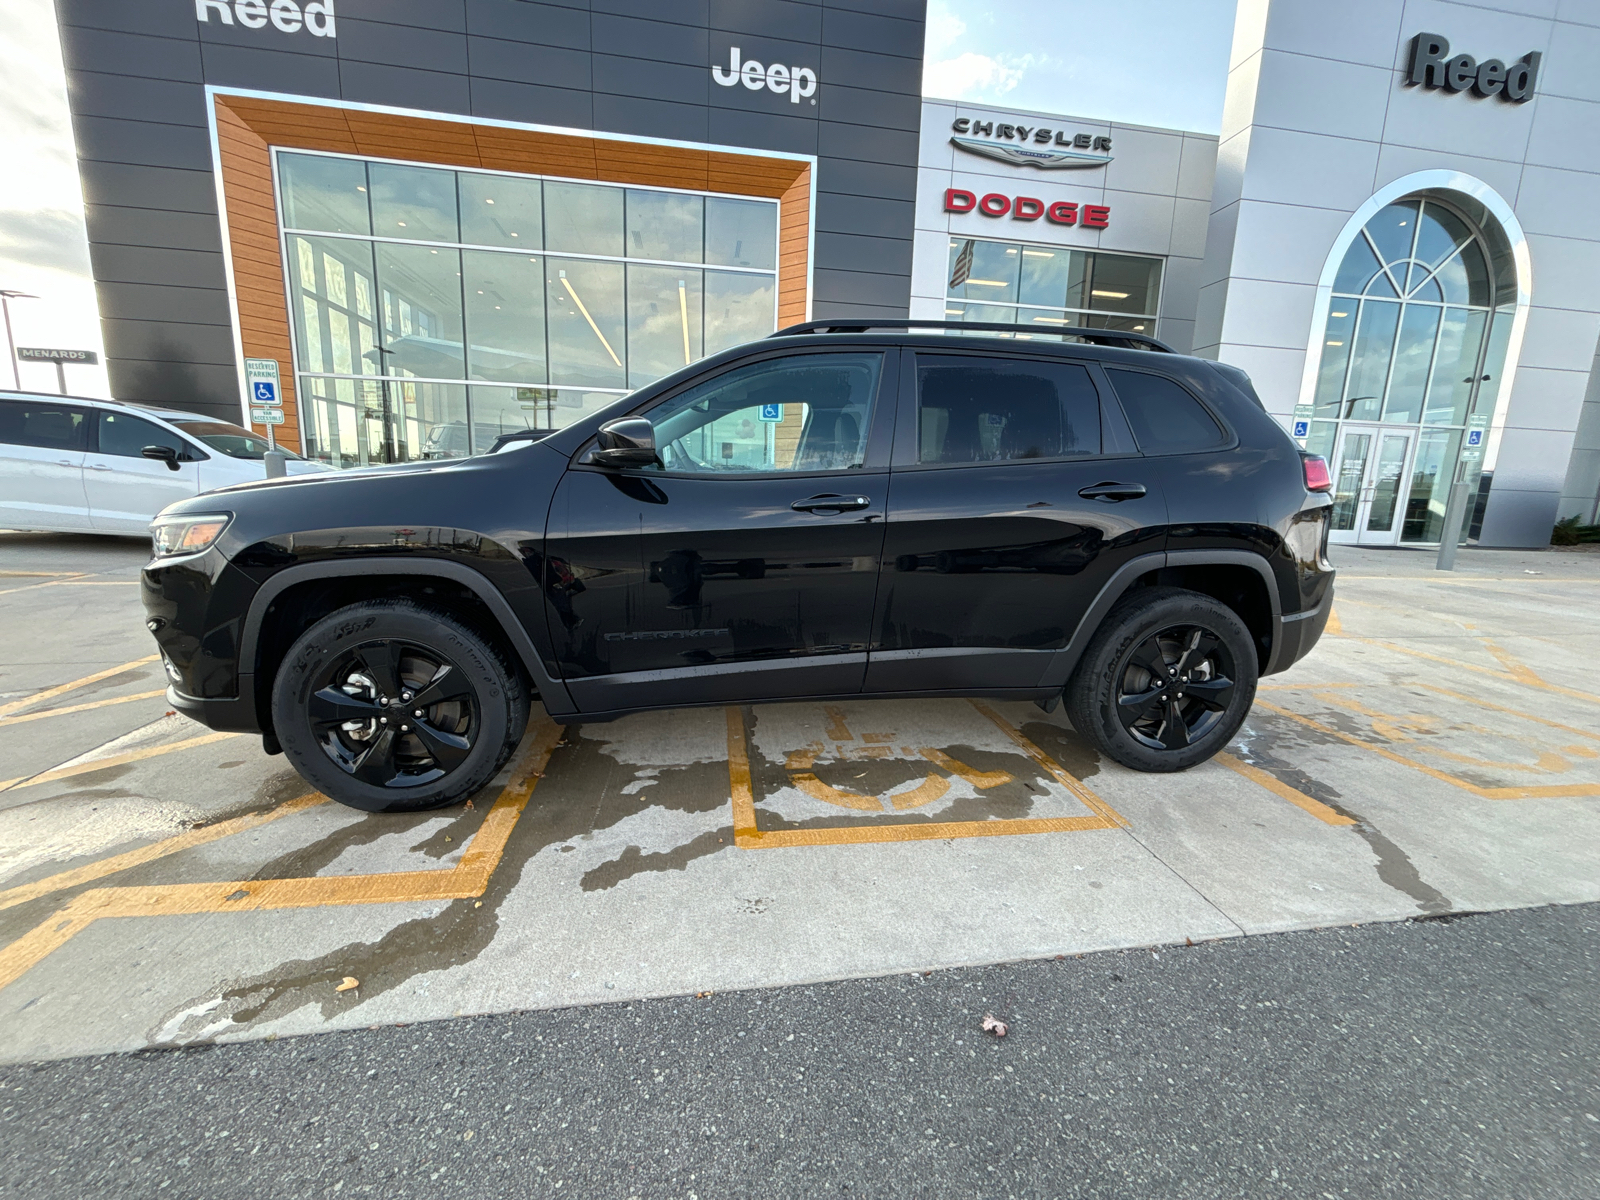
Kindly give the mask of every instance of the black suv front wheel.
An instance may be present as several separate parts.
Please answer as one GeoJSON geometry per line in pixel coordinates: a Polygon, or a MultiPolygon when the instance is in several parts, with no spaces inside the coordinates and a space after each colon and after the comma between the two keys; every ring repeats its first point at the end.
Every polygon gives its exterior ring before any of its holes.
{"type": "Polygon", "coordinates": [[[1185,770],[1212,757],[1234,736],[1253,703],[1258,674],[1254,645],[1248,630],[1233,611],[1210,596],[1182,589],[1162,587],[1139,591],[1112,611],[1094,637],[1066,690],[1067,713],[1075,729],[1115,761],[1144,773],[1185,770]]]}
{"type": "Polygon", "coordinates": [[[527,723],[527,702],[518,674],[496,649],[454,617],[403,601],[374,601],[345,607],[318,621],[294,643],[279,669],[271,695],[274,730],[290,763],[316,789],[342,804],[372,812],[407,812],[439,807],[465,798],[483,787],[513,750],[527,723]]]}

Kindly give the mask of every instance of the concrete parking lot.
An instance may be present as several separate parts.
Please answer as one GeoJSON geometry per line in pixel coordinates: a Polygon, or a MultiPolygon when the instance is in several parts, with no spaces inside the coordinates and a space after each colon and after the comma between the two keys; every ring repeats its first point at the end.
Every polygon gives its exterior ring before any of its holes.
{"type": "Polygon", "coordinates": [[[693,710],[564,729],[536,718],[520,753],[471,806],[412,816],[368,816],[322,800],[253,738],[213,733],[169,712],[137,598],[143,542],[0,532],[0,858],[0,1060],[15,1061],[887,974],[1411,917],[1600,900],[1600,685],[1584,667],[1600,650],[1592,622],[1600,553],[1470,551],[1445,575],[1422,553],[1335,549],[1342,575],[1330,636],[1295,670],[1264,682],[1257,708],[1227,755],[1181,776],[1144,776],[1098,760],[1064,720],[1029,705],[947,700],[693,710]]]}

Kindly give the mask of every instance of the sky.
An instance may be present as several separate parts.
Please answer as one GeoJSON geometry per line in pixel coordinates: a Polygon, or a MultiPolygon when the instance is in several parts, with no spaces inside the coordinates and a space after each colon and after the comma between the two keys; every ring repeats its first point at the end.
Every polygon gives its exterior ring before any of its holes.
{"type": "MultiPolygon", "coordinates": [[[[93,350],[103,356],[83,218],[83,203],[75,156],[52,0],[2,0],[6,18],[0,30],[0,194],[0,289],[31,293],[38,299],[12,299],[9,304],[15,343],[22,346],[93,350]]],[[[69,392],[109,397],[103,363],[96,367],[75,365],[65,368],[69,392]]],[[[19,363],[22,387],[53,392],[57,387],[55,367],[51,364],[19,363]]],[[[14,386],[10,366],[0,361],[0,388],[14,386]]]]}
{"type": "Polygon", "coordinates": [[[955,0],[929,0],[923,92],[928,96],[972,101],[1088,118],[1217,134],[1220,127],[1236,0],[955,0]]]}
{"type": "MultiPolygon", "coordinates": [[[[1076,116],[1215,133],[1220,125],[1235,0],[929,0],[924,94],[1076,116]]],[[[103,355],[52,0],[3,0],[6,19],[0,31],[0,270],[0,287],[37,296],[9,302],[16,345],[93,350],[103,355]]],[[[68,366],[68,388],[76,394],[110,396],[103,367],[68,366]]],[[[55,370],[50,364],[19,364],[23,388],[55,391],[55,370]]],[[[0,388],[13,386],[9,366],[0,363],[0,388]]]]}

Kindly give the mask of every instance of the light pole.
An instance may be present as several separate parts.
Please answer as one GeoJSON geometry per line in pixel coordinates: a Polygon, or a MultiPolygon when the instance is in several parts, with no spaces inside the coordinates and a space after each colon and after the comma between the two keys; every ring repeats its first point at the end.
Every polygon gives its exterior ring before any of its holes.
{"type": "Polygon", "coordinates": [[[20,391],[20,372],[17,360],[16,351],[9,314],[9,300],[13,298],[39,298],[34,295],[14,290],[0,289],[0,310],[3,310],[9,357],[13,372],[15,390],[20,391]]]}

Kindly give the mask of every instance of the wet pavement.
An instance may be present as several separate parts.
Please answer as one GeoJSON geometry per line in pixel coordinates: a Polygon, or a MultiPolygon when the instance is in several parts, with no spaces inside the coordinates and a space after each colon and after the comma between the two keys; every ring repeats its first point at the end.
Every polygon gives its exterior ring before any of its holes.
{"type": "Polygon", "coordinates": [[[412,816],[369,816],[322,800],[253,738],[215,734],[167,711],[136,595],[143,542],[0,533],[0,606],[9,635],[0,662],[0,1062],[41,1059],[787,985],[1235,938],[1244,935],[1600,899],[1600,687],[1578,667],[1600,651],[1592,620],[1600,554],[1467,551],[1447,576],[1424,554],[1334,549],[1341,576],[1331,632],[1307,661],[1264,682],[1256,710],[1226,755],[1180,776],[1144,776],[1098,760],[1058,710],[968,700],[796,704],[691,710],[563,729],[537,717],[519,754],[471,806],[412,816]]]}

